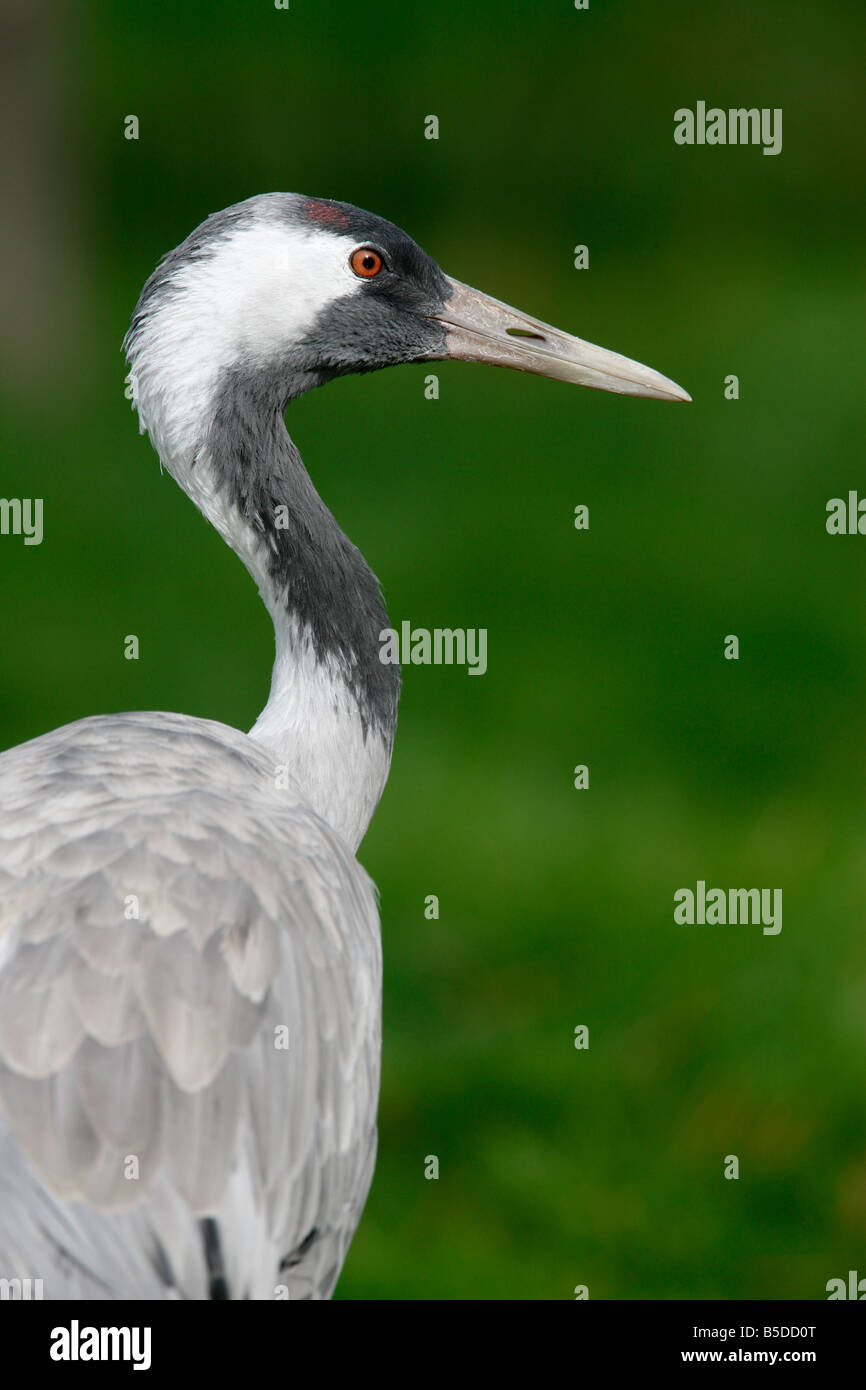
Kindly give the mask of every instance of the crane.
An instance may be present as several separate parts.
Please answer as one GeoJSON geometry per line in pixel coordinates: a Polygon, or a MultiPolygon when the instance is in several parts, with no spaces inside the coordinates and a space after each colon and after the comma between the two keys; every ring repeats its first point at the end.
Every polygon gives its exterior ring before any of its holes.
{"type": "Polygon", "coordinates": [[[376,891],[355,856],[388,776],[397,715],[400,668],[379,659],[378,636],[388,624],[377,580],[321,500],[285,427],[284,410],[300,394],[347,373],[446,359],[491,363],[614,392],[678,402],[690,397],[656,371],[552,328],[445,275],[406,233],[382,218],[335,200],[273,192],[212,214],[158,265],[145,284],[124,341],[135,410],[163,465],[246,565],[274,622],[275,657],[268,703],[248,734],[208,719],[154,711],[83,718],[0,755],[0,1277],[41,1278],[50,1299],[293,1299],[330,1297],[361,1214],[374,1169],[380,1062],[381,949],[376,891]]]}

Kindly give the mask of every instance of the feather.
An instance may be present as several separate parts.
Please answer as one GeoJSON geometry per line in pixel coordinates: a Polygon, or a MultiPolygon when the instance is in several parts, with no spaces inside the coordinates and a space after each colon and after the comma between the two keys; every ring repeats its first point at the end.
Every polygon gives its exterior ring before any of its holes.
{"type": "Polygon", "coordinates": [[[0,756],[0,942],[0,1252],[0,1264],[9,1277],[51,1268],[49,1297],[208,1297],[199,1219],[206,1214],[216,1222],[233,1296],[271,1297],[287,1280],[293,1297],[327,1296],[361,1211],[371,1170],[378,1082],[380,963],[377,914],[372,886],[343,841],[305,804],[298,791],[275,793],[270,755],[244,735],[210,722],[160,714],[99,717],[68,726],[0,756]],[[279,1266],[315,1229],[316,1234],[289,1269],[279,1266]]]}

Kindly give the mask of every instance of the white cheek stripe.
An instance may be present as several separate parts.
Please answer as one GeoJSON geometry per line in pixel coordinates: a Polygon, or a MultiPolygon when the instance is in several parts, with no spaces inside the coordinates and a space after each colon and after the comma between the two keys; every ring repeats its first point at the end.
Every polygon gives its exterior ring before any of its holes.
{"type": "Polygon", "coordinates": [[[313,227],[296,226],[274,218],[247,224],[229,234],[205,256],[181,267],[172,277],[172,290],[154,309],[139,331],[129,374],[141,425],[169,466],[190,455],[207,430],[216,384],[224,372],[239,363],[267,362],[290,350],[334,301],[361,290],[361,282],[349,266],[349,256],[358,244],[355,237],[313,227]]]}
{"type": "Polygon", "coordinates": [[[222,341],[234,350],[234,361],[240,349],[265,360],[290,347],[311,327],[320,313],[336,300],[360,290],[360,283],[349,265],[349,255],[357,244],[355,238],[325,230],[262,221],[226,239],[215,254],[201,263],[199,275],[193,265],[186,271],[191,301],[201,300],[204,312],[217,310],[224,336],[222,341]]]}

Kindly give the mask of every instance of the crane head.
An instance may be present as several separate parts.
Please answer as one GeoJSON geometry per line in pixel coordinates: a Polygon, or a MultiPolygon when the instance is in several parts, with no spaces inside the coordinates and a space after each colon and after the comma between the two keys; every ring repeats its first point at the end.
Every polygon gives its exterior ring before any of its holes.
{"type": "Polygon", "coordinates": [[[131,381],[143,428],[158,414],[160,398],[182,387],[204,412],[228,374],[258,379],[280,404],[337,376],[408,362],[454,359],[507,367],[611,392],[671,401],[689,401],[688,394],[667,377],[639,363],[568,334],[448,276],[403,230],[386,220],[345,203],[293,194],[258,195],[212,216],[164,259],[145,285],[124,344],[131,364],[131,381]]]}

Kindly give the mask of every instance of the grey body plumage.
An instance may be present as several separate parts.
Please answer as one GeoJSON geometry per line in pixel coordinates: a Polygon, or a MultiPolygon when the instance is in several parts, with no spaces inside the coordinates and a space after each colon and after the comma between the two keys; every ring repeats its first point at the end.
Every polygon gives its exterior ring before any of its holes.
{"type": "Polygon", "coordinates": [[[341,838],[309,810],[299,789],[275,785],[273,760],[247,736],[210,721],[159,713],[82,719],[0,757],[0,901],[7,930],[0,981],[0,1102],[10,1125],[0,1125],[0,1258],[5,1277],[44,1277],[46,1298],[208,1297],[210,1283],[198,1221],[209,1214],[226,1232],[221,1241],[231,1297],[274,1298],[281,1283],[292,1298],[330,1293],[372,1176],[379,1060],[380,935],[373,886],[341,838]],[[279,1268],[315,1229],[318,1236],[296,1264],[279,1268]]]}
{"type": "Polygon", "coordinates": [[[452,280],[399,227],[346,204],[270,193],[213,215],[161,262],[144,287],[125,340],[134,404],[163,464],[246,564],[275,623],[276,655],[268,704],[248,735],[207,720],[162,713],[99,716],[69,725],[0,755],[0,1278],[43,1278],[45,1298],[321,1298],[330,1296],[364,1204],[374,1165],[380,1056],[381,961],[376,892],[354,856],[387,779],[396,722],[399,670],[379,660],[378,641],[388,622],[377,581],[319,497],[286,430],[282,412],[294,397],[343,373],[448,357],[490,362],[629,394],[688,399],[668,378],[527,317],[452,280]]]}

